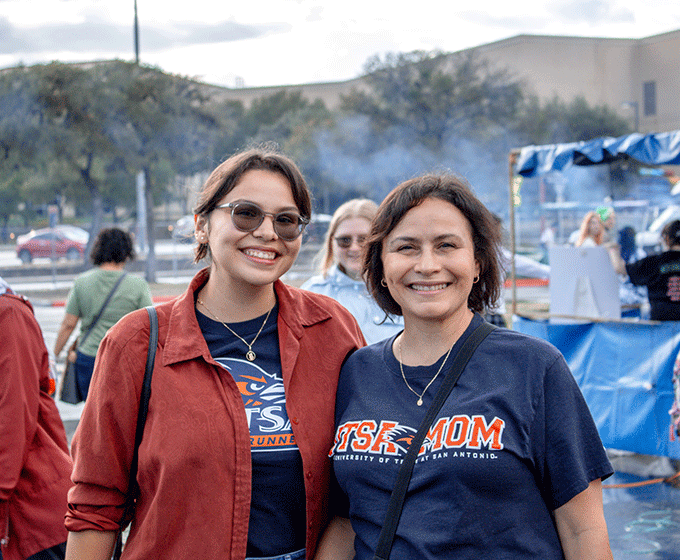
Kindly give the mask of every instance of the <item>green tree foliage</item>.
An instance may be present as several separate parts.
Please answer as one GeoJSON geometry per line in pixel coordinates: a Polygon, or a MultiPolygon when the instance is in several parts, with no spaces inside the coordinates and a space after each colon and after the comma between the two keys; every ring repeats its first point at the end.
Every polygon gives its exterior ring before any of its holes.
{"type": "Polygon", "coordinates": [[[532,96],[527,101],[518,117],[517,129],[524,144],[537,144],[535,145],[584,141],[603,136],[617,137],[631,132],[628,122],[616,114],[612,109],[605,105],[590,106],[582,95],[567,103],[556,97],[543,103],[536,97],[532,96]]]}
{"type": "Polygon", "coordinates": [[[456,56],[418,51],[412,53],[387,55],[384,60],[374,56],[365,66],[367,90],[355,90],[343,97],[342,106],[345,111],[368,116],[379,145],[399,141],[415,142],[438,152],[456,135],[482,135],[491,128],[503,126],[513,121],[523,99],[520,84],[503,71],[493,71],[473,54],[467,53],[456,56]]]}

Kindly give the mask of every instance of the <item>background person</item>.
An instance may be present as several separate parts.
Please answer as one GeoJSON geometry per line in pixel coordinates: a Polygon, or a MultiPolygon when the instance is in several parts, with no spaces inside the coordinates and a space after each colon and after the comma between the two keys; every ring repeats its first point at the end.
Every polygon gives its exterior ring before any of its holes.
{"type": "Polygon", "coordinates": [[[662,321],[680,321],[680,221],[676,220],[664,225],[661,236],[665,251],[661,253],[648,256],[637,261],[625,263],[625,271],[632,283],[637,286],[646,286],[650,307],[650,319],[662,321]]]}
{"type": "Polygon", "coordinates": [[[54,348],[55,359],[59,356],[80,319],[81,327],[76,363],[76,377],[78,388],[83,400],[87,398],[97,350],[104,335],[120,318],[132,311],[151,305],[152,301],[149,287],[145,280],[131,275],[126,275],[116,289],[101,316],[86,339],[82,340],[83,334],[88,331],[110,292],[124,273],[125,262],[134,259],[135,255],[133,241],[129,233],[117,228],[101,229],[93,245],[91,256],[94,268],[77,277],[67,299],[65,315],[58,332],[54,348]]]}
{"type": "Polygon", "coordinates": [[[375,215],[378,207],[376,203],[367,199],[354,199],[344,203],[335,211],[328,228],[319,257],[319,274],[308,279],[301,288],[326,295],[338,301],[353,314],[357,320],[368,343],[376,342],[399,332],[404,327],[401,317],[386,314],[378,306],[368,292],[361,276],[363,261],[363,247],[370,228],[371,221],[375,215]]]}
{"type": "MultiPolygon", "coordinates": [[[[311,197],[304,178],[291,159],[267,149],[255,149],[232,156],[213,171],[202,190],[195,211],[196,260],[208,259],[209,266],[196,274],[183,296],[158,306],[159,338],[152,381],[149,411],[139,456],[139,498],[123,556],[127,560],[157,558],[166,560],[248,558],[298,559],[314,555],[318,537],[328,521],[327,501],[331,467],[328,452],[332,444],[334,399],[340,367],[347,354],[365,343],[355,318],[333,299],[284,285],[280,279],[294,263],[301,245],[301,234],[311,215],[311,197]]],[[[149,335],[147,312],[130,313],[109,331],[99,350],[92,391],[72,444],[75,486],[69,495],[67,559],[109,559],[125,495],[149,335]]]]}
{"type": "MultiPolygon", "coordinates": [[[[438,559],[521,558],[612,560],[603,510],[601,480],[613,472],[585,401],[562,355],[550,343],[503,328],[494,330],[477,348],[430,430],[414,468],[392,552],[392,558],[438,559]]],[[[348,505],[346,512],[351,522],[336,518],[325,537],[317,559],[352,557],[352,531],[357,560],[372,559],[397,472],[410,441],[462,344],[483,320],[479,313],[497,299],[500,288],[499,231],[491,215],[465,183],[453,176],[430,175],[403,182],[382,202],[368,238],[364,269],[369,290],[384,310],[404,315],[404,332],[353,353],[342,367],[336,402],[336,438],[331,452],[335,474],[348,505]]]]}
{"type": "Polygon", "coordinates": [[[603,224],[599,214],[595,211],[591,211],[586,214],[583,219],[580,227],[578,236],[574,244],[577,247],[593,247],[603,245],[605,237],[605,232],[603,224]]]}
{"type": "Polygon", "coordinates": [[[0,278],[0,387],[0,517],[0,560],[46,560],[63,558],[67,533],[63,522],[70,482],[71,464],[65,430],[53,398],[54,380],[50,374],[49,358],[41,330],[34,316],[31,304],[13,292],[4,280],[0,278]]]}

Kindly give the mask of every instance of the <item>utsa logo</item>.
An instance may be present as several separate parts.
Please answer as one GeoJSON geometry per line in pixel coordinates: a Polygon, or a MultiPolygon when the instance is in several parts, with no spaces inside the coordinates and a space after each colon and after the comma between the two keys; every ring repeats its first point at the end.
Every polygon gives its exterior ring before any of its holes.
{"type": "MultiPolygon", "coordinates": [[[[502,437],[506,422],[497,417],[489,422],[481,415],[470,416],[466,415],[439,418],[428,432],[419,452],[420,455],[445,449],[458,449],[462,448],[479,450],[485,447],[490,450],[503,450],[502,437]]],[[[359,452],[391,456],[401,456],[406,453],[417,430],[396,422],[384,420],[379,423],[373,420],[347,421],[337,428],[334,444],[328,456],[340,453],[354,453],[359,452]]]]}
{"type": "Polygon", "coordinates": [[[283,381],[251,362],[245,360],[229,358],[223,358],[217,361],[230,372],[241,394],[251,434],[251,449],[264,451],[277,450],[284,448],[295,448],[294,439],[290,422],[285,407],[285,397],[283,381]]]}

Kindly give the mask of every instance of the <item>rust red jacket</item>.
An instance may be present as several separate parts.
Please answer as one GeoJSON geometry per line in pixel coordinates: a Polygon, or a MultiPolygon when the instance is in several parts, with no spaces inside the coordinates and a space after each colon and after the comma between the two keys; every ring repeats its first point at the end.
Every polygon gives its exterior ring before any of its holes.
{"type": "Polygon", "coordinates": [[[3,560],[22,560],[42,550],[64,542],[67,534],[63,525],[67,492],[70,487],[71,461],[69,456],[66,434],[55,403],[49,393],[51,382],[49,371],[49,360],[42,333],[28,302],[15,295],[0,295],[0,539],[4,543],[1,549],[3,560]]]}
{"type": "MultiPolygon", "coordinates": [[[[244,559],[246,551],[251,491],[250,435],[242,397],[232,377],[212,359],[195,316],[194,297],[208,277],[205,269],[193,279],[186,293],[174,301],[159,305],[159,342],[152,382],[149,412],[139,455],[138,481],[141,488],[134,521],[123,556],[127,559],[244,559]]],[[[284,285],[280,280],[274,284],[279,305],[278,332],[287,410],[302,458],[306,493],[307,553],[310,558],[328,518],[327,499],[330,471],[328,453],[333,441],[334,405],[338,374],[346,354],[365,343],[354,317],[334,300],[284,285]]],[[[87,529],[116,530],[128,484],[128,475],[149,334],[148,314],[143,310],[130,313],[109,331],[98,352],[92,386],[72,446],[75,485],[70,494],[66,527],[73,532],[87,529]]]]}

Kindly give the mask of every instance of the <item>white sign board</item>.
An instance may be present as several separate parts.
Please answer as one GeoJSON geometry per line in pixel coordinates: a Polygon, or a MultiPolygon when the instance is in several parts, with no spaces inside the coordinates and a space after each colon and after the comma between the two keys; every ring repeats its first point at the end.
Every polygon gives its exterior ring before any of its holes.
{"type": "MultiPolygon", "coordinates": [[[[550,275],[550,314],[576,317],[606,319],[621,319],[621,307],[619,293],[619,280],[613,268],[607,249],[603,247],[582,248],[554,246],[549,249],[550,275]]],[[[551,322],[572,323],[577,319],[565,318],[551,318],[551,322]]]]}

